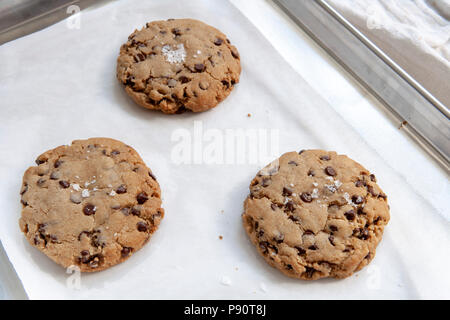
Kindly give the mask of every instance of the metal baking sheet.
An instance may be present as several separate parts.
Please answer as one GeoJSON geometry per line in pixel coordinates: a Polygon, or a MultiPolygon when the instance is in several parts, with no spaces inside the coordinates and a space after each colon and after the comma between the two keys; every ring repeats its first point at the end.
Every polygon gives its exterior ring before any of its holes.
{"type": "Polygon", "coordinates": [[[448,108],[427,91],[366,37],[354,27],[325,0],[302,1],[292,0],[273,0],[281,8],[312,38],[324,49],[362,85],[377,98],[402,125],[403,129],[449,172],[450,146],[450,113],[448,108]]]}

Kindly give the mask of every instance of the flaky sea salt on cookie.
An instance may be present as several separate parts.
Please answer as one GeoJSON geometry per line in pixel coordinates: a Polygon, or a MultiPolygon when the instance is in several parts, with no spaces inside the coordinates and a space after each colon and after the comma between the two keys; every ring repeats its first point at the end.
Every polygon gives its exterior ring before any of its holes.
{"type": "Polygon", "coordinates": [[[124,86],[127,93],[137,104],[146,108],[160,110],[167,114],[181,113],[187,111],[199,112],[211,109],[228,96],[239,79],[241,70],[239,53],[224,34],[218,30],[197,20],[187,19],[171,19],[166,21],[156,21],[149,23],[141,30],[137,30],[130,35],[127,42],[120,49],[120,53],[117,63],[117,77],[124,86]]]}
{"type": "Polygon", "coordinates": [[[30,167],[24,174],[21,195],[21,200],[23,207],[19,224],[29,243],[57,263],[65,267],[78,266],[82,272],[100,271],[124,261],[143,246],[157,228],[165,213],[161,206],[160,187],[154,176],[135,150],[119,141],[107,138],[90,138],[92,139],[75,141],[69,146],[61,146],[43,153],[36,160],[37,166],[30,167]]]}
{"type": "Polygon", "coordinates": [[[390,218],[386,196],[377,184],[375,176],[359,164],[346,156],[320,150],[309,150],[286,153],[258,173],[250,184],[250,194],[244,203],[243,225],[252,242],[256,245],[258,251],[270,265],[278,269],[288,276],[308,280],[313,280],[327,277],[344,278],[363,268],[374,258],[376,248],[382,237],[383,231],[390,218]]]}

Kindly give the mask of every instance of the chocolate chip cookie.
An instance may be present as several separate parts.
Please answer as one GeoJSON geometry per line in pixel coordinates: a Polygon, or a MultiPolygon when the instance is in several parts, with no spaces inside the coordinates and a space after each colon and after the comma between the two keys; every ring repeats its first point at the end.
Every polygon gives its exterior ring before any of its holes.
{"type": "Polygon", "coordinates": [[[164,214],[161,204],[160,187],[155,177],[133,148],[118,141],[107,138],[90,138],[92,139],[75,141],[69,146],[61,146],[43,153],[36,160],[37,166],[30,167],[24,174],[21,193],[22,213],[19,224],[29,243],[41,251],[54,261],[65,267],[76,265],[84,272],[98,271],[106,269],[127,259],[144,245],[157,228],[164,214]]]}
{"type": "Polygon", "coordinates": [[[166,21],[156,21],[149,23],[142,29],[134,31],[129,37],[127,42],[121,46],[117,64],[117,77],[124,86],[127,93],[136,103],[145,108],[160,110],[168,114],[181,113],[187,111],[199,112],[211,109],[228,96],[239,79],[241,70],[239,53],[224,34],[218,30],[197,20],[187,19],[170,19],[166,21]]]}
{"type": "Polygon", "coordinates": [[[344,155],[320,150],[303,151],[287,153],[259,172],[250,184],[250,194],[244,203],[243,224],[247,233],[259,252],[271,266],[278,268],[287,276],[308,280],[313,280],[326,277],[344,278],[363,268],[374,258],[376,248],[382,237],[383,230],[390,217],[386,196],[377,184],[375,176],[359,164],[344,155]]]}

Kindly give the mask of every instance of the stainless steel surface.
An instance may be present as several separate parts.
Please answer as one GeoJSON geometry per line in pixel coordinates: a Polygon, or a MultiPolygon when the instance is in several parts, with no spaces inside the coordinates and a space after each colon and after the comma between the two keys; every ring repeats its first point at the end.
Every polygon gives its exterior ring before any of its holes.
{"type": "Polygon", "coordinates": [[[303,1],[293,0],[273,0],[277,5],[315,41],[364,87],[380,101],[398,122],[403,124],[402,128],[449,172],[450,148],[450,133],[449,110],[419,84],[354,27],[324,0],[303,1]]]}
{"type": "Polygon", "coordinates": [[[109,0],[0,0],[0,45],[7,42],[37,31],[62,20],[70,16],[72,12],[67,12],[68,7],[72,5],[77,5],[82,10],[87,7],[98,6],[109,0]]]}

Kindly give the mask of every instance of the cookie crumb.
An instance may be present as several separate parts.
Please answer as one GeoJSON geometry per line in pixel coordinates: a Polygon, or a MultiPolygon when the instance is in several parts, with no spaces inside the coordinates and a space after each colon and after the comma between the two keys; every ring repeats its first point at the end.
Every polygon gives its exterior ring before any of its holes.
{"type": "Polygon", "coordinates": [[[231,286],[232,282],[231,284],[231,280],[230,278],[226,276],[222,276],[221,280],[221,284],[222,284],[226,286],[231,286]]]}
{"type": "Polygon", "coordinates": [[[222,240],[223,238],[223,236],[221,235],[219,235],[219,239],[222,240]]]}
{"type": "Polygon", "coordinates": [[[248,112],[247,117],[251,117],[251,114],[249,113],[248,112]]]}
{"type": "Polygon", "coordinates": [[[266,283],[260,283],[260,288],[262,292],[267,293],[267,288],[265,284],[266,283]]]}

